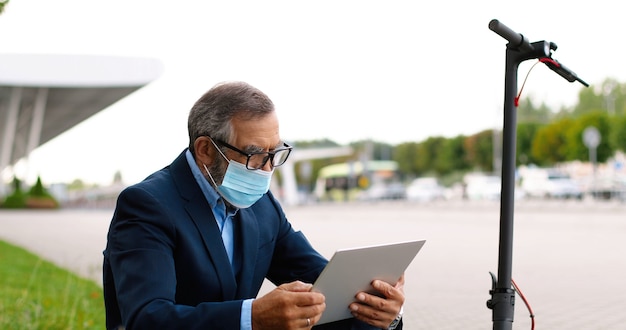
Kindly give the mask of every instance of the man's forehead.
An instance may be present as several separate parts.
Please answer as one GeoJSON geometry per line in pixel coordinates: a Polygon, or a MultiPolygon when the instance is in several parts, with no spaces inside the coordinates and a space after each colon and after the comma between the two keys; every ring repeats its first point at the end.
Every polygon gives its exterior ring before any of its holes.
{"type": "Polygon", "coordinates": [[[277,117],[269,115],[260,118],[244,120],[241,118],[233,119],[232,123],[233,131],[233,141],[240,147],[250,147],[273,148],[280,144],[281,142],[277,117]]]}

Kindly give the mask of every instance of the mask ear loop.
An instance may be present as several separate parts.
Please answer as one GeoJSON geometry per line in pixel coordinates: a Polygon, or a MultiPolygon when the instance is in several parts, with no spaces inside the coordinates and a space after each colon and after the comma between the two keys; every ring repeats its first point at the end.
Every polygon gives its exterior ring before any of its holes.
{"type": "MultiPolygon", "coordinates": [[[[211,137],[208,137],[215,148],[222,157],[229,163],[230,163],[230,161],[217,145],[211,137]]],[[[203,162],[203,165],[206,171],[214,185],[216,187],[218,186],[216,182],[213,178],[208,169],[206,165],[203,162]]]]}
{"type": "Polygon", "coordinates": [[[216,188],[218,186],[214,179],[213,178],[206,165],[203,162],[203,167],[204,167],[211,181],[216,188]]]}
{"type": "MultiPolygon", "coordinates": [[[[228,159],[220,149],[215,143],[211,137],[208,137],[215,148],[222,156],[227,162],[231,162],[228,159]]],[[[203,163],[203,166],[209,177],[215,188],[216,187],[217,189],[218,186],[216,182],[212,176],[206,165],[206,164],[203,163]]]]}
{"type": "Polygon", "coordinates": [[[210,140],[214,146],[217,151],[221,154],[224,159],[228,162],[230,161],[221,150],[216,144],[210,136],[209,138],[210,140]]]}

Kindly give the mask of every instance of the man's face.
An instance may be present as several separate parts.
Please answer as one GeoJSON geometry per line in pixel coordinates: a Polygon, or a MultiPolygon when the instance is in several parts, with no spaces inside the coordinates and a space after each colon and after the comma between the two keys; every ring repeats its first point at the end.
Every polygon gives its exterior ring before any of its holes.
{"type": "MultiPolygon", "coordinates": [[[[250,120],[245,120],[238,117],[234,117],[231,122],[233,129],[232,141],[226,141],[237,148],[247,153],[258,152],[268,152],[282,146],[282,144],[279,133],[279,124],[275,111],[263,117],[250,120]]],[[[212,162],[209,168],[217,183],[221,184],[223,178],[227,167],[227,161],[221,155],[217,154],[219,160],[212,162]]],[[[226,157],[230,160],[233,160],[245,165],[247,160],[246,156],[240,153],[224,147],[226,157]]],[[[271,168],[269,161],[262,169],[270,172],[271,168]]]]}

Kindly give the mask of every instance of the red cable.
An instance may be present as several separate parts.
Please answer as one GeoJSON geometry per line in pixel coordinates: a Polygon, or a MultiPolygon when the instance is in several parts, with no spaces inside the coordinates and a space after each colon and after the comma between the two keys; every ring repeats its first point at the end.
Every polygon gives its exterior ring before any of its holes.
{"type": "MultiPolygon", "coordinates": [[[[531,67],[527,73],[523,83],[518,94],[515,98],[514,101],[515,107],[518,107],[519,105],[519,100],[524,87],[530,73],[535,66],[536,65],[540,62],[544,62],[548,61],[555,62],[549,58],[543,58],[541,59],[540,59],[531,67]]],[[[555,65],[558,65],[558,63],[555,63],[555,65]]]]}
{"type": "Polygon", "coordinates": [[[531,322],[531,330],[534,330],[535,326],[535,322],[534,313],[531,307],[526,298],[517,285],[513,279],[511,277],[511,281],[515,290],[522,299],[526,306],[530,314],[531,322]]]}

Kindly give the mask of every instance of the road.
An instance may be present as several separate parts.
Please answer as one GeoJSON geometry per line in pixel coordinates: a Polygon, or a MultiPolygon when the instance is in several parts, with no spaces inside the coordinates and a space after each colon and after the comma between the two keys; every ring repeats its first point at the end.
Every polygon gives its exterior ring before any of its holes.
{"type": "MultiPolygon", "coordinates": [[[[456,201],[422,204],[403,201],[384,202],[323,204],[286,207],[285,211],[295,228],[303,231],[324,256],[330,257],[335,249],[420,238],[426,239],[427,243],[406,271],[405,329],[492,329],[491,311],[486,306],[491,286],[490,272],[498,273],[499,202],[456,201]]],[[[626,234],[626,203],[586,201],[516,201],[514,220],[513,278],[533,308],[537,329],[626,329],[626,263],[624,241],[626,234]]],[[[102,251],[106,243],[106,234],[112,210],[67,210],[53,211],[0,211],[0,239],[19,245],[65,268],[101,284],[102,251]]],[[[514,329],[530,329],[529,313],[519,295],[516,299],[514,329]]],[[[272,288],[267,283],[261,293],[272,288]]]]}

